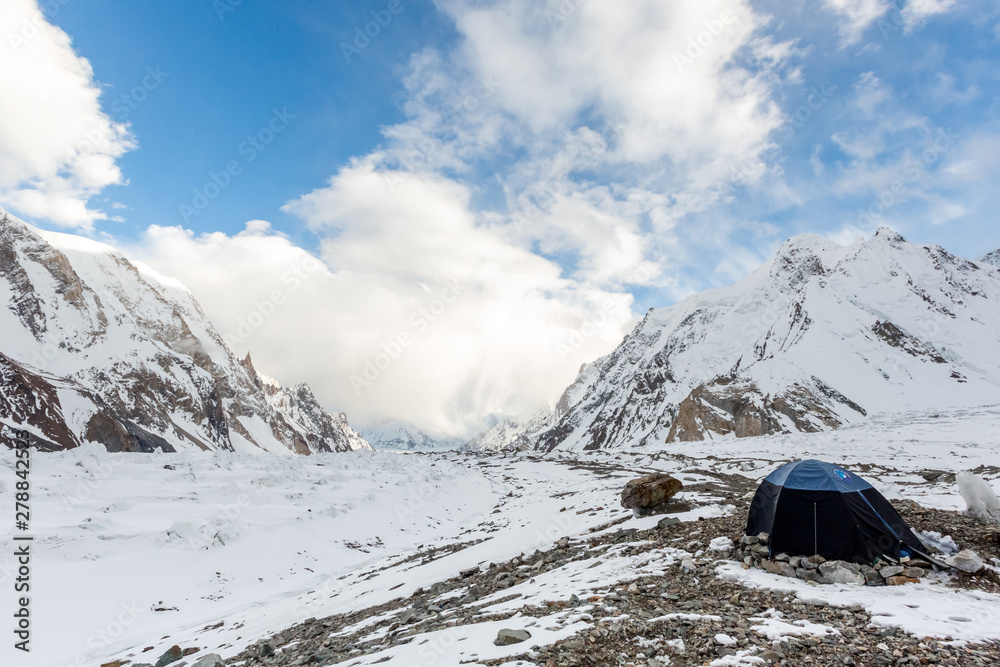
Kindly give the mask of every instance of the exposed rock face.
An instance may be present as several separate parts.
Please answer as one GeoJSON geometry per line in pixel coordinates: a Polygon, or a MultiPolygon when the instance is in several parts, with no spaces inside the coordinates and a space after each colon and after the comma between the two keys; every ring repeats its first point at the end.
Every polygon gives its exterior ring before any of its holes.
{"type": "Polygon", "coordinates": [[[638,515],[647,515],[659,513],[666,511],[670,502],[683,488],[683,483],[669,475],[662,473],[654,473],[630,481],[626,484],[621,494],[621,503],[622,507],[635,510],[638,515]]]}
{"type": "Polygon", "coordinates": [[[837,409],[847,407],[861,415],[867,414],[865,410],[845,397],[839,395],[816,378],[812,378],[812,387],[796,384],[777,396],[767,396],[752,382],[735,382],[730,378],[722,378],[698,387],[680,404],[677,415],[667,435],[666,442],[693,441],[732,434],[739,438],[786,432],[790,423],[800,432],[816,432],[829,428],[836,428],[842,425],[837,409]]]}
{"type": "Polygon", "coordinates": [[[736,285],[697,294],[668,308],[651,309],[614,352],[584,367],[551,412],[531,421],[541,429],[496,427],[480,437],[496,447],[582,450],[650,445],[723,437],[739,437],[832,429],[864,419],[866,414],[1000,403],[1000,307],[1000,271],[985,263],[966,260],[937,247],[912,244],[891,230],[881,229],[873,238],[845,247],[808,234],[789,239],[769,262],[736,285]]]}
{"type": "Polygon", "coordinates": [[[367,444],[350,428],[344,417],[326,414],[306,385],[285,390],[272,381],[265,385],[250,363],[239,363],[189,292],[174,281],[134,265],[112,248],[83,238],[37,230],[0,210],[0,291],[7,299],[0,307],[0,423],[28,428],[39,448],[64,449],[95,441],[113,452],[144,452],[195,449],[212,450],[322,452],[367,448],[367,444]]]}

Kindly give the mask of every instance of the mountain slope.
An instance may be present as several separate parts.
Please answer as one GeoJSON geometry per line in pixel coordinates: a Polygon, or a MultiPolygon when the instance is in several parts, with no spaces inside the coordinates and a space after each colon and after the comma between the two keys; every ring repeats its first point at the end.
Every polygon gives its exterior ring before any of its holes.
{"type": "Polygon", "coordinates": [[[562,397],[551,416],[554,426],[530,437],[537,449],[595,449],[712,438],[823,430],[864,419],[867,414],[926,408],[1000,403],[1000,278],[995,271],[945,252],[941,247],[912,245],[890,229],[881,229],[872,239],[845,247],[808,234],[790,239],[770,261],[738,284],[692,296],[669,308],[652,309],[614,352],[586,366],[562,397]]]}
{"type": "Polygon", "coordinates": [[[84,238],[37,230],[0,209],[0,382],[0,422],[30,429],[41,448],[66,449],[91,441],[103,444],[110,451],[170,451],[187,449],[296,452],[345,451],[367,446],[345,421],[327,416],[307,389],[263,391],[256,373],[238,362],[189,292],[177,282],[131,262],[113,248],[84,238]]]}

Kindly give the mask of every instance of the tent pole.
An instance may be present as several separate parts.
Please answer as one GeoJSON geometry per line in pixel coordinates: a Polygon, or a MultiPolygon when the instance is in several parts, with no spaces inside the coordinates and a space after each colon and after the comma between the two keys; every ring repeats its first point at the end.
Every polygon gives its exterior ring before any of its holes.
{"type": "Polygon", "coordinates": [[[814,554],[818,554],[818,531],[817,522],[817,504],[814,499],[814,554]]]}

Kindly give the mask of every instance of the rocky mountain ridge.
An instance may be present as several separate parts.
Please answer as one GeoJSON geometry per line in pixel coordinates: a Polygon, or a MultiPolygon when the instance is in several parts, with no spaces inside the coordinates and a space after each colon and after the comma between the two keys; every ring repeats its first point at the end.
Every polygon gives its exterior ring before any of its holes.
{"type": "Polygon", "coordinates": [[[38,447],[51,450],[72,448],[87,442],[98,442],[111,451],[177,451],[186,449],[289,452],[304,454],[369,448],[341,416],[329,416],[304,384],[287,390],[258,374],[249,359],[238,361],[190,293],[180,284],[128,259],[114,248],[81,237],[38,230],[0,209],[0,356],[0,424],[30,431],[38,447]]]}
{"type": "Polygon", "coordinates": [[[893,231],[882,227],[871,239],[844,246],[808,234],[789,239],[769,262],[735,285],[694,295],[670,307],[652,309],[614,352],[585,366],[551,412],[523,423],[501,423],[473,440],[491,448],[602,449],[705,439],[833,429],[877,413],[934,407],[983,405],[1000,403],[1000,276],[983,259],[976,263],[950,254],[941,247],[911,244],[893,231]]]}

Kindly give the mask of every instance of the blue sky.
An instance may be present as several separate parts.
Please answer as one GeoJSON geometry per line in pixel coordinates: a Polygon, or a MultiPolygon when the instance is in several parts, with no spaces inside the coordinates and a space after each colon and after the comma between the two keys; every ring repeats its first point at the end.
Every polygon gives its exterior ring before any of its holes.
{"type": "Polygon", "coordinates": [[[887,224],[911,239],[974,257],[1000,246],[1000,107],[1000,9],[993,2],[937,0],[635,1],[419,0],[269,3],[231,0],[53,2],[40,16],[37,0],[10,0],[3,11],[0,80],[9,94],[0,109],[0,202],[34,224],[103,238],[189,286],[223,333],[231,336],[288,267],[309,253],[324,260],[324,282],[248,338],[232,339],[236,352],[254,351],[281,381],[307,378],[328,402],[371,417],[396,416],[456,432],[488,414],[523,410],[557,396],[581,364],[610,350],[648,307],[668,305],[696,290],[732,283],[755,269],[790,235],[809,231],[845,243],[887,224]],[[460,304],[438,319],[412,351],[359,393],[356,371],[401,333],[412,333],[413,313],[456,279],[466,286],[460,304]]]}

